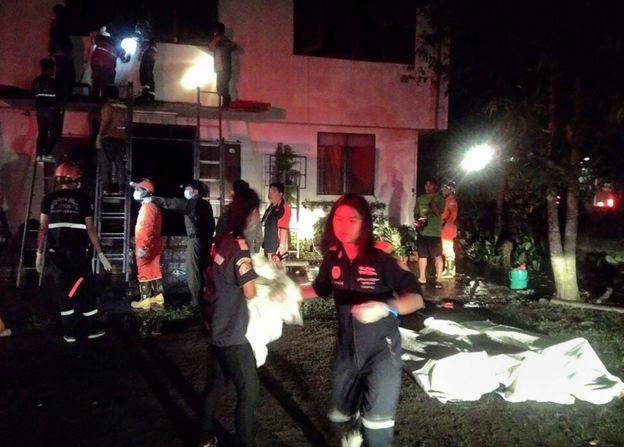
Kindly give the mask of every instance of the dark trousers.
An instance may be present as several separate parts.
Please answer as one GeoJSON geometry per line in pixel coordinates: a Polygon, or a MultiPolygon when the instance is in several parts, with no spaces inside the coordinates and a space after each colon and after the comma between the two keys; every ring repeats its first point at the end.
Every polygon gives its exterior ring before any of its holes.
{"type": "Polygon", "coordinates": [[[202,295],[202,291],[205,284],[205,278],[206,260],[208,259],[209,241],[203,240],[199,238],[189,238],[187,242],[186,261],[186,269],[187,283],[191,296],[190,304],[196,307],[199,303],[202,295]]]}
{"type": "Polygon", "coordinates": [[[62,252],[47,252],[47,260],[46,273],[50,275],[60,311],[64,335],[74,337],[76,333],[76,328],[79,312],[85,319],[87,334],[96,334],[99,329],[99,318],[96,298],[93,293],[91,265],[91,259],[87,252],[66,251],[62,252]]]}
{"type": "MultiPolygon", "coordinates": [[[[338,345],[334,370],[331,404],[333,408],[345,415],[353,418],[360,413],[363,437],[367,447],[391,447],[394,431],[394,420],[400,392],[401,376],[401,350],[400,335],[398,331],[392,337],[367,347],[358,347],[358,355],[354,355],[352,348],[342,345],[338,345]]],[[[340,431],[344,427],[336,426],[340,431]]]]}
{"type": "Polygon", "coordinates": [[[112,191],[111,184],[116,183],[119,190],[125,190],[126,186],[125,148],[125,141],[121,139],[105,137],[102,141],[101,168],[101,176],[103,183],[103,190],[112,191]],[[113,173],[112,167],[115,168],[113,173]]]}
{"type": "Polygon", "coordinates": [[[237,444],[242,447],[253,446],[253,427],[255,419],[255,411],[259,398],[259,382],[254,355],[250,345],[246,344],[224,347],[211,346],[212,353],[210,373],[206,390],[202,419],[201,434],[200,442],[205,443],[214,435],[214,428],[215,424],[214,417],[218,403],[223,393],[227,381],[231,380],[236,388],[237,398],[235,421],[237,444]]]}
{"type": "Polygon", "coordinates": [[[142,88],[142,96],[144,100],[150,102],[155,99],[155,84],[153,72],[155,64],[152,58],[145,57],[141,61],[139,71],[139,77],[142,88]]]}
{"type": "Polygon", "coordinates": [[[73,59],[70,55],[58,54],[53,57],[56,65],[56,80],[59,87],[59,92],[61,100],[68,100],[71,96],[74,85],[76,81],[76,73],[73,59]]]}
{"type": "Polygon", "coordinates": [[[221,104],[223,108],[229,108],[231,102],[231,98],[230,94],[229,85],[231,77],[231,73],[226,71],[220,71],[216,73],[217,75],[217,92],[222,99],[222,104],[221,104]]]}
{"type": "Polygon", "coordinates": [[[92,95],[105,101],[107,94],[106,89],[108,84],[114,84],[116,74],[116,70],[113,68],[109,68],[97,65],[92,65],[92,95]]]}
{"type": "Polygon", "coordinates": [[[38,131],[37,142],[37,155],[52,155],[54,147],[61,137],[62,129],[62,116],[60,112],[60,108],[55,106],[51,106],[49,107],[42,107],[37,109],[36,112],[38,131]]]}

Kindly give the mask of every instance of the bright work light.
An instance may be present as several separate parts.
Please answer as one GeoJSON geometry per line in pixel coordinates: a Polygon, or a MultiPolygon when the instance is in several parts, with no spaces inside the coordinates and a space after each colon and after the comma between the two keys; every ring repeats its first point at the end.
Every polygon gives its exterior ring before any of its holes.
{"type": "Polygon", "coordinates": [[[465,154],[465,155],[461,163],[461,168],[467,172],[474,172],[483,169],[492,159],[494,154],[494,150],[492,146],[486,143],[474,146],[465,154]]]}
{"type": "Polygon", "coordinates": [[[128,38],[124,38],[121,42],[121,47],[123,48],[127,55],[131,56],[134,55],[137,49],[137,44],[138,46],[137,39],[134,37],[126,37],[128,38]]]}

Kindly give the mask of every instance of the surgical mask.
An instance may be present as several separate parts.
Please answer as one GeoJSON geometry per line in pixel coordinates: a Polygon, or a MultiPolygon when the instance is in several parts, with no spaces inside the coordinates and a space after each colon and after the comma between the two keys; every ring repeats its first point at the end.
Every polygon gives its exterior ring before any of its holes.
{"type": "Polygon", "coordinates": [[[144,197],[144,193],[141,191],[135,190],[133,193],[133,199],[137,201],[141,201],[144,197]]]}
{"type": "Polygon", "coordinates": [[[185,189],[184,193],[184,197],[188,200],[192,199],[193,197],[193,191],[190,189],[185,189]]]}

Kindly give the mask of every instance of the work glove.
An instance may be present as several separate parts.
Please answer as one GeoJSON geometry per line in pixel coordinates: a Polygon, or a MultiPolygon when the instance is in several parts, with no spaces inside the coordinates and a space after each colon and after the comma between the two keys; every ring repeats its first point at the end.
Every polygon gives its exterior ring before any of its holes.
{"type": "Polygon", "coordinates": [[[102,139],[100,134],[98,134],[96,138],[95,145],[96,149],[101,149],[103,148],[102,143],[102,139]]]}
{"type": "Polygon", "coordinates": [[[376,322],[387,316],[392,312],[390,308],[386,303],[375,301],[369,301],[360,304],[354,305],[351,310],[351,312],[356,319],[362,323],[367,324],[376,322]]]}
{"type": "Polygon", "coordinates": [[[37,272],[40,273],[42,272],[44,263],[43,253],[39,252],[36,253],[35,267],[37,272]]]}
{"type": "Polygon", "coordinates": [[[98,258],[103,267],[106,272],[111,271],[112,267],[111,263],[110,262],[107,258],[104,253],[103,254],[102,252],[98,254],[98,258]]]}
{"type": "Polygon", "coordinates": [[[143,259],[147,257],[147,253],[145,249],[143,248],[139,248],[137,252],[138,257],[141,259],[143,259]]]}
{"type": "Polygon", "coordinates": [[[143,204],[147,204],[152,202],[153,201],[152,196],[147,196],[143,198],[141,200],[143,204]]]}

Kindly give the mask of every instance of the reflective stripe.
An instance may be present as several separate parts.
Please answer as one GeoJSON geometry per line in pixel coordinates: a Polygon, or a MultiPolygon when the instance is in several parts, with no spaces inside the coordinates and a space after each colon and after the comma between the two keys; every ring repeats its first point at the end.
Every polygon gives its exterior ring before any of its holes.
{"type": "Polygon", "coordinates": [[[60,312],[61,316],[66,316],[74,314],[74,310],[72,309],[73,310],[66,311],[62,311],[60,312]]]}
{"type": "Polygon", "coordinates": [[[113,52],[102,47],[98,46],[94,51],[94,52],[98,50],[103,51],[117,58],[117,54],[113,52]]]}
{"type": "Polygon", "coordinates": [[[367,420],[367,419],[363,417],[362,420],[362,425],[366,428],[374,430],[379,429],[385,429],[394,427],[395,424],[395,420],[391,419],[390,420],[376,421],[367,420]]]}
{"type": "Polygon", "coordinates": [[[352,416],[345,414],[334,408],[327,415],[328,419],[332,422],[337,423],[343,423],[352,420],[352,416]]]}
{"type": "Polygon", "coordinates": [[[80,277],[75,283],[68,295],[70,298],[74,298],[73,297],[76,292],[78,288],[82,283],[84,281],[84,277],[80,277]]]}
{"type": "Polygon", "coordinates": [[[48,225],[49,230],[50,229],[59,228],[67,228],[82,229],[86,229],[86,224],[82,223],[57,222],[59,223],[52,223],[48,225]]]}
{"type": "Polygon", "coordinates": [[[36,97],[50,97],[55,98],[58,96],[55,94],[49,94],[43,93],[39,93],[34,96],[36,97]]]}
{"type": "Polygon", "coordinates": [[[90,316],[94,315],[98,313],[98,309],[95,309],[95,310],[87,312],[84,312],[83,315],[86,316],[90,316]]]}
{"type": "Polygon", "coordinates": [[[110,105],[114,108],[120,108],[127,109],[127,106],[123,104],[115,103],[111,103],[110,105]]]}

